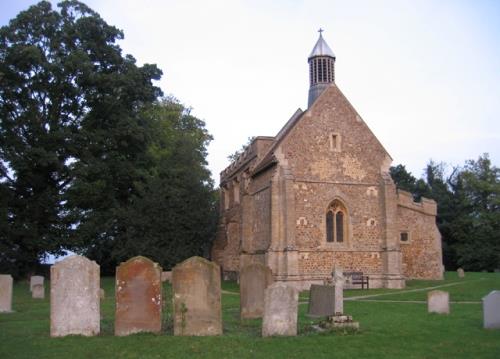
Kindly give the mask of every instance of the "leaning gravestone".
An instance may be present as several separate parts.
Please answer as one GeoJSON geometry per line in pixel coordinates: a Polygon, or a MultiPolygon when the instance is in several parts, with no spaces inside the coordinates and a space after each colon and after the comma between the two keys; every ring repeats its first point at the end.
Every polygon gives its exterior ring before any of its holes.
{"type": "Polygon", "coordinates": [[[33,287],[36,285],[44,285],[44,277],[42,276],[31,276],[30,281],[30,291],[33,291],[33,287]]]}
{"type": "Polygon", "coordinates": [[[12,311],[12,297],[13,279],[11,275],[2,274],[0,277],[0,312],[8,313],[12,311]]]}
{"type": "Polygon", "coordinates": [[[45,297],[45,289],[43,284],[37,284],[33,286],[32,293],[32,298],[35,299],[44,299],[45,297]]]}
{"type": "Polygon", "coordinates": [[[273,279],[272,272],[270,268],[260,263],[252,263],[247,265],[246,265],[241,269],[239,277],[240,279],[240,315],[242,319],[257,318],[262,317],[264,310],[264,293],[266,288],[273,283],[273,279]]]}
{"type": "Polygon", "coordinates": [[[137,256],[121,264],[117,267],[116,276],[116,299],[115,322],[115,335],[122,336],[140,332],[148,332],[159,333],[161,329],[162,297],[161,274],[161,267],[156,263],[145,257],[137,256]]]}
{"type": "Polygon", "coordinates": [[[51,320],[50,335],[53,337],[72,335],[92,336],[100,333],[100,303],[99,299],[100,277],[100,268],[97,263],[81,256],[73,255],[51,266],[50,286],[51,284],[50,311],[51,320]]]}
{"type": "Polygon", "coordinates": [[[465,273],[463,269],[462,268],[458,268],[457,270],[458,278],[463,278],[465,277],[465,273]]]}
{"type": "Polygon", "coordinates": [[[200,257],[192,257],[173,267],[172,273],[172,281],[174,312],[174,335],[195,336],[201,336],[222,335],[221,303],[221,286],[220,267],[216,264],[200,257]]]}
{"type": "Polygon", "coordinates": [[[262,337],[273,336],[297,336],[297,330],[298,296],[298,290],[281,282],[277,282],[269,286],[265,291],[265,306],[262,327],[262,337]]]}
{"type": "Polygon", "coordinates": [[[335,287],[331,285],[318,285],[312,284],[310,288],[309,301],[308,311],[307,315],[311,317],[318,317],[331,316],[335,314],[335,287]]]}
{"type": "Polygon", "coordinates": [[[500,329],[500,291],[496,290],[491,292],[483,298],[483,324],[485,329],[500,329]]]}
{"type": "Polygon", "coordinates": [[[444,291],[436,290],[428,292],[427,300],[428,306],[428,313],[450,314],[449,299],[449,293],[444,291]]]}

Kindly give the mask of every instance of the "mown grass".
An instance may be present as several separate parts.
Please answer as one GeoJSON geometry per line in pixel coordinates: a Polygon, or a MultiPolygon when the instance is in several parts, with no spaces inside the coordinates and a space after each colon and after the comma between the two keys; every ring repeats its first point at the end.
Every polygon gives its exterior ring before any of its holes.
{"type": "MultiPolygon", "coordinates": [[[[427,290],[407,293],[397,290],[380,289],[367,291],[355,290],[346,291],[346,296],[384,294],[373,298],[377,302],[345,301],[345,311],[360,322],[361,329],[357,334],[345,335],[338,333],[317,333],[311,330],[312,320],[306,316],[307,305],[299,305],[299,336],[286,338],[261,338],[261,320],[239,320],[239,296],[228,293],[222,295],[224,335],[220,337],[172,337],[171,308],[167,305],[164,312],[164,330],[161,335],[141,334],[124,337],[113,337],[114,307],[114,278],[103,278],[101,285],[106,290],[106,298],[102,303],[101,335],[89,338],[75,336],[60,338],[49,338],[50,313],[48,288],[45,300],[31,299],[28,283],[16,283],[14,289],[14,314],[0,314],[0,358],[235,358],[491,358],[500,359],[500,330],[483,330],[482,325],[482,304],[452,304],[451,315],[428,314],[425,304],[410,301],[425,301],[427,290]],[[404,303],[388,302],[395,299],[404,303]]],[[[445,281],[409,281],[404,291],[455,283],[459,284],[442,288],[449,292],[452,301],[478,301],[491,290],[500,288],[500,273],[467,273],[465,279],[458,279],[455,273],[447,273],[445,281]]],[[[234,283],[223,283],[223,290],[237,294],[238,286],[234,283]]],[[[171,297],[170,286],[165,286],[164,290],[167,298],[171,297]]],[[[308,298],[302,293],[301,300],[308,298]]]]}

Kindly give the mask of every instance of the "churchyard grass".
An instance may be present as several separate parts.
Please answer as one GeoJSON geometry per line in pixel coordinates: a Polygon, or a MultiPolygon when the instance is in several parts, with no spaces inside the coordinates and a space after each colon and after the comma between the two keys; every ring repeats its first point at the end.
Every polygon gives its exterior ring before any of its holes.
{"type": "MultiPolygon", "coordinates": [[[[482,325],[482,313],[481,298],[493,289],[500,289],[500,273],[466,273],[465,279],[458,279],[455,273],[446,273],[445,281],[408,281],[406,290],[418,289],[456,283],[460,284],[439,288],[450,293],[451,315],[428,314],[426,304],[417,301],[425,301],[427,290],[405,293],[401,291],[383,289],[346,291],[346,297],[377,294],[384,295],[366,299],[377,301],[345,301],[345,311],[360,323],[361,329],[357,334],[333,333],[315,333],[310,326],[318,321],[306,317],[307,304],[299,304],[299,336],[284,338],[261,338],[261,319],[240,321],[238,287],[236,283],[223,283],[222,305],[223,311],[224,335],[219,337],[173,337],[168,315],[164,319],[164,329],[162,335],[138,334],[125,337],[114,337],[114,278],[102,278],[101,285],[106,291],[106,297],[101,303],[101,335],[89,338],[79,337],[49,338],[49,291],[50,283],[46,282],[46,299],[31,299],[28,283],[19,282],[14,285],[13,313],[0,315],[0,358],[218,358],[453,358],[500,358],[500,330],[483,330],[482,325]],[[455,301],[466,301],[479,303],[452,303],[455,301]]],[[[171,299],[170,286],[166,285],[163,292],[171,299]]],[[[302,293],[300,301],[308,298],[302,293]]]]}

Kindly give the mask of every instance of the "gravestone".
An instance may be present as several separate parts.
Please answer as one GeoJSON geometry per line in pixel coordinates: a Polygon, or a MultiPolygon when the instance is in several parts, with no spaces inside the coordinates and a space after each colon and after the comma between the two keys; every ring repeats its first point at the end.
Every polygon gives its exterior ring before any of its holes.
{"type": "Polygon", "coordinates": [[[7,313],[12,311],[12,299],[13,283],[13,279],[11,275],[1,274],[0,277],[0,312],[7,313]]]}
{"type": "Polygon", "coordinates": [[[270,268],[260,263],[252,263],[241,267],[239,278],[240,278],[240,314],[241,318],[260,318],[263,316],[264,308],[264,293],[266,288],[273,283],[273,279],[272,272],[270,268]]]}
{"type": "Polygon", "coordinates": [[[491,292],[482,299],[483,303],[483,325],[485,329],[500,329],[500,291],[496,290],[491,292]]]}
{"type": "Polygon", "coordinates": [[[161,278],[162,282],[171,282],[172,272],[170,271],[163,271],[161,275],[161,278]]]}
{"type": "Polygon", "coordinates": [[[201,336],[222,335],[221,301],[221,283],[220,268],[217,264],[200,257],[192,257],[173,267],[172,273],[172,281],[174,312],[174,335],[195,336],[201,336]]]}
{"type": "Polygon", "coordinates": [[[100,268],[97,263],[81,256],[73,255],[51,266],[51,278],[50,283],[51,289],[50,296],[50,315],[51,319],[50,328],[50,335],[54,337],[70,335],[76,335],[91,336],[99,334],[100,330],[100,303],[99,299],[100,277],[100,268]]]}
{"type": "Polygon", "coordinates": [[[44,299],[45,297],[45,289],[43,284],[37,284],[33,286],[32,293],[32,298],[35,299],[44,299]]]}
{"type": "Polygon", "coordinates": [[[33,287],[36,285],[44,285],[44,277],[42,276],[31,276],[30,279],[30,291],[33,291],[33,287]]]}
{"type": "Polygon", "coordinates": [[[449,293],[444,291],[434,290],[427,293],[427,297],[428,311],[429,313],[450,314],[449,297],[449,293]]]}
{"type": "Polygon", "coordinates": [[[343,308],[343,290],[345,282],[343,271],[340,267],[335,267],[333,274],[334,279],[333,277],[335,288],[335,303],[334,307],[335,315],[342,315],[344,311],[343,308]]]}
{"type": "Polygon", "coordinates": [[[116,298],[115,321],[115,335],[122,336],[140,332],[148,332],[159,333],[161,329],[162,297],[161,274],[161,267],[156,263],[145,257],[138,256],[118,265],[116,272],[116,298]]]}
{"type": "Polygon", "coordinates": [[[308,311],[307,315],[311,317],[318,317],[331,316],[335,314],[335,287],[331,285],[318,285],[312,284],[310,288],[309,301],[308,311]]]}
{"type": "Polygon", "coordinates": [[[101,300],[105,299],[105,290],[101,288],[100,287],[99,296],[101,300]]]}
{"type": "Polygon", "coordinates": [[[298,297],[298,290],[281,282],[277,282],[269,286],[265,291],[265,304],[262,327],[262,337],[273,336],[296,336],[297,334],[298,297]]]}
{"type": "Polygon", "coordinates": [[[463,269],[462,268],[458,268],[457,270],[458,278],[463,278],[465,277],[465,273],[463,269]]]}

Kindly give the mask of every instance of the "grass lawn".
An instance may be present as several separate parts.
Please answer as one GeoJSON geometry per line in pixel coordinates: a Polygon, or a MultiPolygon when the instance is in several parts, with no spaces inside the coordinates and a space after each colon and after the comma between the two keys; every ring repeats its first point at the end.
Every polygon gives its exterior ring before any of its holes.
{"type": "MultiPolygon", "coordinates": [[[[14,288],[13,313],[0,315],[0,358],[63,358],[67,359],[88,358],[293,358],[485,358],[500,359],[500,330],[483,330],[482,325],[482,305],[478,303],[452,303],[450,315],[427,314],[426,304],[411,301],[425,301],[427,290],[411,291],[429,287],[453,284],[442,288],[450,293],[451,301],[479,302],[484,295],[495,289],[500,289],[500,273],[467,273],[464,279],[457,278],[456,273],[447,273],[445,281],[409,281],[405,290],[376,289],[367,291],[351,290],[345,292],[345,297],[380,294],[368,299],[377,301],[345,301],[345,312],[360,322],[361,330],[357,334],[345,335],[338,333],[316,333],[309,328],[314,321],[305,316],[307,304],[299,305],[299,336],[284,338],[260,338],[261,320],[239,320],[239,295],[224,292],[222,298],[223,309],[224,335],[220,337],[173,337],[168,307],[164,315],[164,331],[161,335],[139,334],[123,337],[113,337],[114,307],[114,278],[103,278],[101,285],[106,290],[106,298],[102,303],[101,335],[89,338],[75,336],[60,338],[49,338],[50,312],[48,282],[45,301],[31,299],[28,283],[15,283],[14,288]]],[[[237,294],[238,286],[234,283],[223,283],[223,290],[237,294]]],[[[307,294],[302,292],[300,301],[307,300],[307,294]]],[[[169,297],[170,288],[167,284],[164,289],[169,297]]]]}

